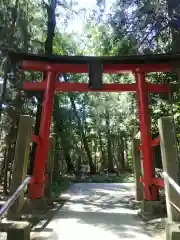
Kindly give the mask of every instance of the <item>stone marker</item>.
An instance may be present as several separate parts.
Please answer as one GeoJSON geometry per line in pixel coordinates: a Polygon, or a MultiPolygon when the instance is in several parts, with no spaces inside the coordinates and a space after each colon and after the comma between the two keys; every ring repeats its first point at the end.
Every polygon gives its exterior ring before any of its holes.
{"type": "Polygon", "coordinates": [[[170,117],[164,117],[158,120],[158,124],[160,136],[160,141],[161,151],[163,166],[163,170],[165,174],[164,182],[165,184],[166,203],[167,209],[168,219],[167,217],[166,232],[166,239],[169,240],[179,240],[180,238],[180,212],[176,209],[180,209],[180,196],[177,192],[172,184],[171,185],[168,179],[172,179],[175,183],[179,183],[178,179],[178,175],[177,154],[175,140],[175,134],[173,131],[173,127],[172,122],[170,117]]]}
{"type": "MultiPolygon", "coordinates": [[[[32,137],[32,131],[33,121],[32,117],[25,115],[21,115],[20,118],[19,122],[18,133],[16,143],[14,159],[13,164],[13,168],[11,186],[10,192],[11,190],[11,195],[15,192],[17,188],[21,185],[25,178],[27,173],[28,162],[29,158],[30,145],[32,137]]],[[[17,218],[24,204],[24,192],[23,190],[19,197],[16,201],[12,206],[8,212],[8,218],[9,220],[13,220],[17,218]]]]}
{"type": "Polygon", "coordinates": [[[140,144],[140,140],[135,138],[133,138],[132,143],[132,149],[133,161],[134,171],[136,182],[136,200],[138,201],[142,201],[143,199],[143,187],[141,182],[140,181],[140,177],[142,176],[141,165],[140,150],[139,152],[138,148],[140,144]]]}

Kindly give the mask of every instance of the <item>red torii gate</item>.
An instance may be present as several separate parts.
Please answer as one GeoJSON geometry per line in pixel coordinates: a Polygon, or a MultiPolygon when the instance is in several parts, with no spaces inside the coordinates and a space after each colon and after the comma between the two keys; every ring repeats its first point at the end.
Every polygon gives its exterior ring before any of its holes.
{"type": "Polygon", "coordinates": [[[70,92],[74,91],[83,92],[121,92],[125,91],[130,92],[136,92],[138,99],[139,120],[141,136],[141,145],[139,149],[142,151],[143,171],[143,178],[140,180],[143,182],[144,190],[144,198],[147,200],[158,200],[158,187],[163,187],[164,185],[162,180],[154,177],[154,169],[152,147],[159,143],[159,139],[151,140],[151,134],[150,119],[148,105],[148,93],[169,93],[170,91],[168,84],[154,84],[145,82],[146,73],[153,72],[169,72],[173,71],[174,63],[180,61],[180,55],[173,56],[165,54],[159,55],[129,56],[119,57],[94,57],[72,56],[51,56],[51,57],[10,52],[9,55],[12,61],[20,61],[20,66],[23,71],[38,71],[46,73],[46,79],[39,82],[24,82],[24,91],[44,91],[44,95],[39,133],[39,136],[33,136],[33,141],[37,143],[37,147],[34,164],[32,180],[29,189],[29,198],[40,198],[44,196],[45,166],[48,150],[51,119],[55,92],[70,92]],[[73,83],[57,82],[56,79],[57,74],[62,73],[88,73],[90,62],[95,60],[100,62],[103,67],[103,73],[131,73],[135,75],[136,83],[128,84],[120,84],[116,83],[112,84],[103,84],[101,89],[90,89],[88,83],[73,83]]]}

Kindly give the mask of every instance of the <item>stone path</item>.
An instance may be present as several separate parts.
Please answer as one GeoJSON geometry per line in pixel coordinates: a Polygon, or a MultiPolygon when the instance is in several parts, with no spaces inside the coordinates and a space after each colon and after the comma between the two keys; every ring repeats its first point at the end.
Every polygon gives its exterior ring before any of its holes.
{"type": "Polygon", "coordinates": [[[130,207],[130,203],[134,196],[134,185],[129,183],[128,184],[100,183],[82,183],[80,184],[74,184],[64,196],[69,198],[65,205],[59,210],[53,219],[42,232],[34,232],[31,239],[36,240],[107,240],[131,240],[135,239],[140,240],[151,240],[155,238],[150,235],[150,233],[143,230],[140,220],[137,216],[137,210],[133,210],[130,207]]]}

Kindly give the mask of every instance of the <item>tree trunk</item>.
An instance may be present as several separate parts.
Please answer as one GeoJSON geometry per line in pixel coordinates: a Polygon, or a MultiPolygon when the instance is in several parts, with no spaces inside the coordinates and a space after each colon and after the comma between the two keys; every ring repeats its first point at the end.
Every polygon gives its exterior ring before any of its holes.
{"type": "Polygon", "coordinates": [[[75,172],[74,166],[72,162],[72,160],[70,154],[69,144],[65,139],[65,135],[63,138],[64,133],[63,135],[62,132],[63,131],[59,132],[59,128],[58,130],[60,137],[61,141],[61,145],[63,150],[64,155],[67,167],[67,171],[68,173],[75,172]]]}
{"type": "Polygon", "coordinates": [[[54,35],[55,35],[54,33],[56,24],[55,17],[55,13],[57,2],[56,0],[51,0],[51,4],[49,5],[45,5],[46,7],[48,19],[47,28],[47,37],[45,43],[45,53],[49,55],[51,55],[53,52],[53,43],[54,35]]]}
{"type": "MultiPolygon", "coordinates": [[[[95,143],[93,147],[94,155],[94,163],[96,167],[96,171],[98,172],[98,168],[97,155],[97,151],[98,143],[96,138],[94,141],[94,143],[95,143]]],[[[93,141],[92,142],[93,144],[93,141]]]]}
{"type": "Polygon", "coordinates": [[[61,146],[63,150],[64,158],[66,162],[67,167],[67,171],[68,173],[73,172],[75,172],[74,166],[72,162],[71,155],[70,157],[70,152],[69,141],[68,143],[66,136],[67,138],[67,134],[62,131],[64,131],[61,127],[61,126],[57,124],[57,123],[56,121],[55,128],[57,133],[60,138],[61,144],[61,146]]]}
{"type": "MultiPolygon", "coordinates": [[[[180,53],[180,18],[180,4],[179,0],[167,0],[168,10],[169,20],[170,18],[169,24],[171,28],[172,38],[172,53],[176,53],[174,54],[180,53]]],[[[174,66],[174,69],[177,73],[178,79],[180,82],[180,71],[179,64],[174,66]]]]}
{"type": "Polygon", "coordinates": [[[96,166],[94,165],[90,149],[86,137],[83,126],[81,122],[81,120],[78,114],[75,103],[73,98],[70,94],[68,95],[71,102],[72,108],[75,116],[77,120],[79,129],[79,133],[81,137],[84,147],[85,150],[87,155],[90,169],[90,173],[93,174],[97,173],[96,172],[96,166]]]}
{"type": "Polygon", "coordinates": [[[108,161],[108,172],[112,173],[113,172],[114,172],[113,162],[112,149],[111,137],[110,126],[110,118],[108,110],[106,108],[106,129],[107,145],[108,161]]]}
{"type": "Polygon", "coordinates": [[[77,160],[76,158],[76,176],[77,180],[80,180],[81,178],[81,164],[82,160],[81,162],[81,156],[78,156],[77,160]]]}
{"type": "Polygon", "coordinates": [[[107,166],[106,160],[106,156],[103,148],[102,138],[101,133],[102,132],[98,131],[99,140],[99,144],[101,152],[101,162],[100,171],[103,171],[107,166]]]}
{"type": "Polygon", "coordinates": [[[62,150],[64,150],[64,154],[67,166],[67,172],[70,173],[74,173],[75,171],[74,166],[72,162],[72,161],[71,157],[68,150],[67,152],[65,148],[62,150]]]}
{"type": "Polygon", "coordinates": [[[129,168],[128,157],[128,139],[127,138],[123,138],[124,146],[124,155],[125,169],[128,169],[129,168]]]}
{"type": "MultiPolygon", "coordinates": [[[[11,28],[9,32],[10,32],[9,39],[8,37],[7,42],[8,50],[11,50],[13,45],[13,41],[14,35],[16,24],[18,14],[19,0],[16,0],[14,8],[12,10],[12,23],[11,28]]],[[[0,119],[1,121],[1,116],[3,108],[2,108],[5,98],[6,94],[7,82],[8,78],[8,74],[10,71],[10,65],[8,57],[7,57],[5,61],[4,70],[4,75],[3,80],[4,78],[3,85],[3,89],[2,96],[0,100],[0,119]]]]}
{"type": "Polygon", "coordinates": [[[124,171],[125,169],[125,163],[124,148],[124,139],[120,137],[119,138],[119,151],[120,163],[120,167],[121,171],[124,171]]]}
{"type": "Polygon", "coordinates": [[[89,163],[90,171],[91,174],[95,174],[96,172],[96,168],[93,162],[93,161],[90,149],[89,148],[87,140],[85,135],[82,129],[82,139],[85,150],[88,158],[89,163]]]}
{"type": "MultiPolygon", "coordinates": [[[[60,174],[60,168],[59,164],[60,166],[59,161],[60,163],[59,156],[59,152],[56,151],[55,154],[54,164],[53,179],[54,181],[58,181],[60,174]]],[[[55,149],[58,149],[59,147],[58,138],[56,135],[55,144],[55,149]]]]}
{"type": "Polygon", "coordinates": [[[56,94],[54,101],[54,106],[55,110],[53,114],[55,125],[55,130],[60,140],[62,149],[63,149],[63,153],[65,161],[66,161],[67,169],[68,172],[73,172],[75,171],[74,167],[73,162],[70,155],[70,146],[68,138],[69,134],[65,127],[63,123],[63,120],[61,112],[59,108],[59,102],[58,97],[56,94]],[[58,114],[55,113],[59,112],[58,113],[58,114]]]}
{"type": "Polygon", "coordinates": [[[167,0],[168,9],[168,13],[170,21],[169,24],[171,28],[172,36],[172,49],[174,53],[180,53],[180,48],[179,44],[180,40],[180,13],[179,8],[180,10],[180,4],[179,0],[167,0]]]}

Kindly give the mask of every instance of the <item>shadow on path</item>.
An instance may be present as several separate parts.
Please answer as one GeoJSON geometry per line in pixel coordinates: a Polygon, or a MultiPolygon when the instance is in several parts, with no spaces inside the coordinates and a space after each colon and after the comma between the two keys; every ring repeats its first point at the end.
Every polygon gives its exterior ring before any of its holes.
{"type": "Polygon", "coordinates": [[[65,195],[69,199],[65,204],[62,209],[59,210],[52,220],[42,232],[38,233],[37,232],[32,234],[32,240],[69,240],[73,239],[82,240],[98,240],[102,239],[115,240],[122,239],[126,240],[131,239],[146,240],[150,240],[151,236],[143,230],[141,223],[137,216],[137,211],[130,208],[130,203],[134,198],[134,193],[133,184],[99,184],[88,183],[84,184],[74,184],[65,195]]]}

